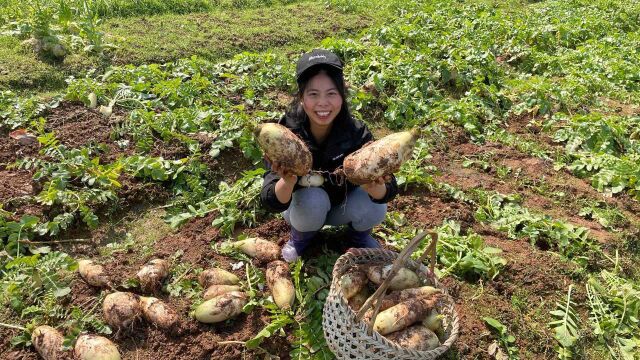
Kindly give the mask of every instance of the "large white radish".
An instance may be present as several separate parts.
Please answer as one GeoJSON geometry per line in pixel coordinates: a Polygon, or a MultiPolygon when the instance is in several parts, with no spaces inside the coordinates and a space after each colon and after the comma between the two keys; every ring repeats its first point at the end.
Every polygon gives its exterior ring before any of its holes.
{"type": "Polygon", "coordinates": [[[379,140],[373,142],[352,153],[345,158],[343,164],[343,170],[346,177],[350,182],[360,185],[370,183],[379,178],[397,172],[402,164],[411,157],[416,142],[420,135],[420,130],[416,128],[409,131],[399,132],[386,136],[379,140]]]}
{"type": "Polygon", "coordinates": [[[236,316],[242,312],[242,308],[246,305],[248,299],[245,293],[237,291],[232,291],[205,301],[197,307],[194,313],[196,319],[201,322],[206,323],[215,323],[227,320],[236,316]]]}
{"type": "Polygon", "coordinates": [[[280,309],[290,309],[295,299],[295,289],[289,274],[289,267],[287,263],[278,259],[268,264],[266,274],[266,278],[267,284],[272,293],[274,301],[280,309]]]}
{"type": "Polygon", "coordinates": [[[107,323],[117,328],[124,328],[130,325],[141,316],[141,309],[138,295],[126,292],[115,292],[106,296],[103,303],[103,315],[107,323]]]}
{"type": "Polygon", "coordinates": [[[64,339],[62,334],[54,328],[46,325],[42,325],[35,328],[31,335],[31,341],[34,347],[44,360],[55,360],[62,357],[63,351],[62,347],[64,339]]]}
{"type": "Polygon", "coordinates": [[[77,340],[74,349],[75,356],[77,360],[121,360],[120,354],[116,345],[106,338],[95,335],[81,335],[77,340]]]}
{"type": "Polygon", "coordinates": [[[290,130],[282,125],[274,123],[264,123],[257,126],[254,131],[254,135],[258,143],[265,154],[272,162],[276,162],[298,176],[307,175],[311,169],[312,161],[312,156],[305,143],[290,130]]]}
{"type": "Polygon", "coordinates": [[[280,254],[280,247],[276,243],[260,238],[251,237],[253,238],[248,238],[231,243],[232,247],[241,251],[251,257],[255,258],[264,263],[276,260],[280,254]]]}
{"type": "Polygon", "coordinates": [[[203,288],[207,288],[212,285],[235,285],[239,283],[240,279],[234,274],[222,269],[218,268],[213,268],[203,271],[199,276],[199,282],[203,288]]]}
{"type": "MultiPolygon", "coordinates": [[[[389,290],[401,290],[411,288],[415,288],[420,286],[420,280],[416,273],[408,268],[401,267],[390,282],[389,290]]],[[[371,265],[365,269],[369,280],[379,286],[388,276],[392,268],[392,263],[387,265],[371,265]]]]}
{"type": "Polygon", "coordinates": [[[435,294],[430,297],[422,297],[405,301],[379,313],[375,320],[373,329],[382,335],[384,335],[404,329],[415,323],[424,319],[430,311],[436,304],[441,297],[441,294],[435,294]]]}

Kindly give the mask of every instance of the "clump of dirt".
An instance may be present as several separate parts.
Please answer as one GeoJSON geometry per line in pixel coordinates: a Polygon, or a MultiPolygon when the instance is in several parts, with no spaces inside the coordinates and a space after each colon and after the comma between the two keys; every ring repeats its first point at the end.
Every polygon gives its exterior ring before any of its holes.
{"type": "Polygon", "coordinates": [[[159,139],[155,142],[149,155],[153,157],[161,157],[167,160],[177,160],[182,159],[188,157],[190,153],[185,143],[181,142],[173,137],[171,140],[165,141],[159,139]]]}
{"type": "Polygon", "coordinates": [[[4,204],[13,199],[19,197],[33,195],[34,191],[34,187],[32,181],[32,175],[29,171],[19,170],[14,171],[0,170],[0,179],[3,179],[0,183],[0,203],[4,204]]]}
{"type": "Polygon", "coordinates": [[[20,143],[16,140],[9,137],[8,133],[0,131],[0,170],[5,170],[9,164],[13,164],[16,160],[28,157],[36,157],[40,148],[38,142],[34,141],[23,144],[20,143]]]}
{"type": "Polygon", "coordinates": [[[393,200],[389,205],[389,211],[397,211],[405,215],[409,222],[418,227],[426,229],[441,225],[444,220],[453,220],[459,222],[463,230],[469,227],[474,221],[474,212],[471,206],[465,203],[454,201],[448,201],[438,197],[435,193],[431,193],[418,189],[413,189],[393,200]]]}
{"type": "Polygon", "coordinates": [[[237,181],[242,176],[242,172],[256,167],[247,159],[239,148],[232,148],[223,150],[217,157],[213,158],[208,155],[203,156],[201,160],[204,164],[208,166],[214,174],[214,180],[219,181],[223,180],[231,183],[237,181]]]}
{"type": "Polygon", "coordinates": [[[161,203],[167,201],[170,196],[170,191],[159,183],[142,182],[137,180],[132,176],[127,174],[121,174],[118,180],[122,186],[117,191],[117,196],[119,200],[121,208],[126,209],[148,203],[161,203]]]}
{"type": "Polygon", "coordinates": [[[46,131],[53,131],[60,142],[69,148],[79,148],[94,144],[94,145],[103,144],[106,146],[106,152],[101,157],[101,162],[107,163],[122,155],[128,155],[133,153],[133,149],[130,145],[127,149],[121,149],[112,139],[112,130],[115,125],[123,122],[127,114],[123,109],[115,108],[113,114],[108,118],[104,116],[96,109],[91,109],[85,106],[81,103],[69,102],[62,102],[57,108],[53,108],[46,116],[47,121],[45,127],[46,131]]]}

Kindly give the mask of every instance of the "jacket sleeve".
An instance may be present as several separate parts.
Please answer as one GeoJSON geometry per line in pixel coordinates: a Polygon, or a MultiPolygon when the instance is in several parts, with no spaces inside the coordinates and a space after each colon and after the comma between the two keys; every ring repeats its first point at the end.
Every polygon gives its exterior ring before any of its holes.
{"type": "MultiPolygon", "coordinates": [[[[370,197],[373,202],[381,204],[388,203],[396,197],[398,193],[398,188],[397,181],[394,174],[391,174],[391,180],[385,184],[386,189],[386,193],[384,197],[380,199],[375,199],[370,197]]],[[[363,125],[363,133],[361,137],[361,142],[358,148],[362,147],[367,143],[374,140],[373,136],[366,126],[367,125],[363,125]]]]}
{"type": "Polygon", "coordinates": [[[263,183],[260,196],[261,202],[264,207],[271,212],[282,212],[288,209],[291,201],[290,199],[288,203],[284,204],[279,201],[276,196],[275,190],[275,186],[280,177],[271,171],[271,164],[264,160],[265,167],[268,169],[263,178],[263,183]]]}

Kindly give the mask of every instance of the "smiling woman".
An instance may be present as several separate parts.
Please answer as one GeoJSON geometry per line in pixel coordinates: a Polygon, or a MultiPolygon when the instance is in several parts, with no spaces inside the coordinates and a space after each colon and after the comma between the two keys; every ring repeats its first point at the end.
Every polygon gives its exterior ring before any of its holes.
{"type": "Polygon", "coordinates": [[[261,196],[263,204],[272,211],[280,211],[291,226],[290,238],[283,248],[282,255],[285,260],[293,262],[310,243],[323,225],[347,225],[351,242],[347,247],[379,247],[378,242],[369,235],[372,228],[384,219],[388,202],[397,194],[397,185],[394,177],[381,178],[359,186],[348,181],[338,182],[327,175],[342,166],[345,157],[374,139],[364,124],[351,116],[348,106],[342,69],[344,63],[334,54],[325,50],[314,50],[300,57],[296,69],[298,96],[293,101],[288,112],[278,123],[288,128],[305,143],[312,155],[312,173],[316,176],[324,174],[327,178],[313,186],[309,182],[299,181],[298,176],[291,171],[289,165],[266,158],[268,171],[265,175],[261,196]]]}

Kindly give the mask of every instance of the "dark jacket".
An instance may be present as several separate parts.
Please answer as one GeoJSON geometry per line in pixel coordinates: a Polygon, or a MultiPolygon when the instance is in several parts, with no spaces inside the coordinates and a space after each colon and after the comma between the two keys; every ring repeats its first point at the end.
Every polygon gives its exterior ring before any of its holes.
{"type": "MultiPolygon", "coordinates": [[[[336,119],[329,135],[322,145],[317,144],[311,133],[308,120],[295,120],[285,115],[278,123],[287,127],[305,143],[311,152],[313,161],[312,170],[332,172],[342,165],[345,157],[360,148],[365,144],[373,140],[373,136],[363,123],[355,119],[348,121],[340,121],[336,119]]],[[[289,207],[290,201],[286,204],[280,203],[275,194],[275,184],[281,178],[271,171],[267,171],[264,176],[264,180],[261,193],[261,201],[266,208],[273,212],[283,212],[289,207]]],[[[346,194],[358,186],[345,180],[343,185],[339,184],[335,176],[329,176],[325,174],[325,181],[322,187],[329,196],[332,206],[338,205],[344,201],[346,194]]],[[[372,198],[374,203],[385,203],[391,201],[398,193],[397,181],[392,174],[390,182],[386,183],[387,190],[384,198],[376,200],[372,198]]],[[[295,184],[294,192],[302,186],[295,184]]],[[[270,170],[270,164],[266,163],[267,169],[270,170]]]]}

